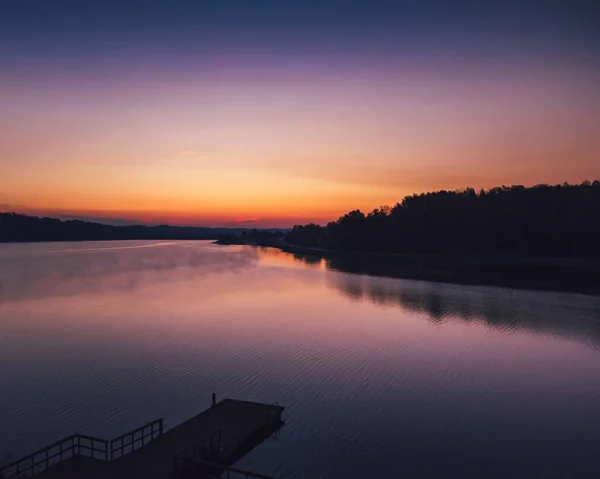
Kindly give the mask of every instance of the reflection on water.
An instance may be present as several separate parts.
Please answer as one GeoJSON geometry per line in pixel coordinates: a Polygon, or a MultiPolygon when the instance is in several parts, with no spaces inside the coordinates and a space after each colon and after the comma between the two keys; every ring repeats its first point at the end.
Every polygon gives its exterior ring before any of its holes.
{"type": "MultiPolygon", "coordinates": [[[[462,320],[468,323],[477,322],[506,331],[519,330],[551,335],[580,340],[600,349],[600,300],[591,296],[484,287],[466,287],[450,284],[400,280],[391,281],[387,279],[357,274],[328,275],[329,284],[352,301],[365,301],[383,306],[400,307],[409,311],[425,314],[428,320],[438,322],[462,320]]],[[[274,250],[268,254],[277,254],[291,261],[311,266],[316,264],[330,270],[352,273],[351,265],[345,265],[341,259],[330,260],[312,256],[278,253],[274,250]]]]}
{"type": "Polygon", "coordinates": [[[351,300],[366,301],[379,305],[390,306],[398,306],[409,311],[424,313],[429,320],[440,323],[459,320],[469,323],[482,322],[486,325],[506,331],[529,331],[537,333],[545,333],[586,342],[600,348],[600,307],[596,298],[580,295],[574,303],[572,295],[556,293],[543,293],[505,289],[475,288],[465,288],[457,285],[407,281],[388,281],[384,279],[354,275],[335,275],[328,278],[333,286],[351,300]]]}
{"type": "Polygon", "coordinates": [[[265,443],[243,460],[242,466],[285,478],[345,477],[498,477],[596,477],[597,472],[600,383],[600,299],[588,296],[442,284],[356,275],[337,262],[291,255],[271,249],[215,246],[207,242],[103,242],[95,243],[1,245],[0,254],[0,461],[5,454],[17,455],[76,431],[110,437],[162,415],[170,426],[208,406],[211,393],[284,404],[288,422],[277,441],[265,443]]]}
{"type": "Polygon", "coordinates": [[[191,242],[160,242],[128,241],[116,243],[120,246],[113,246],[111,242],[84,243],[84,247],[79,243],[20,244],[0,245],[0,303],[35,298],[77,295],[87,291],[133,289],[157,282],[162,282],[185,275],[189,280],[201,275],[229,272],[249,267],[258,257],[257,250],[234,248],[228,250],[206,242],[202,243],[202,249],[198,249],[199,243],[191,242]],[[174,243],[178,246],[170,248],[174,243]]]}

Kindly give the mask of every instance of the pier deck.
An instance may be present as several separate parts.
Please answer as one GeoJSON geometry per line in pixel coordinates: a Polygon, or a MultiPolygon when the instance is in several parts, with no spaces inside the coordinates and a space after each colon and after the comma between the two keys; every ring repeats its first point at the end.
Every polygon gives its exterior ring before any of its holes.
{"type": "MultiPolygon", "coordinates": [[[[229,399],[225,399],[199,414],[158,436],[138,449],[117,458],[106,452],[104,460],[76,454],[36,474],[41,479],[67,479],[84,477],[94,479],[132,479],[136,478],[153,479],[172,479],[177,477],[175,464],[181,464],[188,471],[198,472],[198,461],[206,460],[224,466],[230,466],[246,453],[280,428],[283,424],[281,415],[284,408],[280,406],[229,399]]],[[[0,479],[10,479],[31,476],[31,470],[28,474],[16,475],[4,470],[4,476],[0,471],[0,479]]]]}
{"type": "Polygon", "coordinates": [[[174,468],[174,455],[194,445],[213,434],[221,431],[220,450],[217,455],[219,464],[230,465],[257,439],[264,439],[264,435],[272,433],[275,429],[281,426],[281,415],[283,407],[250,402],[226,399],[204,412],[173,428],[144,447],[113,462],[119,478],[134,477],[142,477],[150,479],[166,479],[172,477],[174,468]]]}

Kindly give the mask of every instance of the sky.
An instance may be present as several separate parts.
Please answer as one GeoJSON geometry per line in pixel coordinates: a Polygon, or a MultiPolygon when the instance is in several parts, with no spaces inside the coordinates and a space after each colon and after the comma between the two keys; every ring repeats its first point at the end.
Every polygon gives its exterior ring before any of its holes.
{"type": "Polygon", "coordinates": [[[353,209],[368,210],[400,201],[405,195],[442,189],[489,188],[497,185],[578,182],[600,178],[600,9],[591,1],[506,1],[405,0],[387,1],[319,0],[237,1],[219,0],[0,0],[0,210],[63,217],[96,218],[113,222],[138,222],[195,225],[284,227],[311,221],[323,224],[353,209]]]}

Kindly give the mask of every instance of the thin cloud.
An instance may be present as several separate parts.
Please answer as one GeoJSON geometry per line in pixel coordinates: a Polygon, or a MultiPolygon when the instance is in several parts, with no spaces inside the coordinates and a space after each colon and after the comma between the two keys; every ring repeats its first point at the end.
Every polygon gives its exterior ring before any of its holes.
{"type": "Polygon", "coordinates": [[[4,212],[13,211],[17,211],[27,209],[27,207],[23,205],[7,203],[0,203],[0,211],[6,211],[4,212]]]}

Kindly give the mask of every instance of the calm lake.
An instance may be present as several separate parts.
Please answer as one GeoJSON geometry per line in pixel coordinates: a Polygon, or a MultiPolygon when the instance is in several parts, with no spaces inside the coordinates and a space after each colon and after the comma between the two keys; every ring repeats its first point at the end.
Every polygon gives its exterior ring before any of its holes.
{"type": "Polygon", "coordinates": [[[159,242],[140,241],[0,245],[0,460],[18,456],[75,432],[110,438],[161,416],[168,428],[210,406],[210,395],[284,404],[286,424],[276,439],[266,441],[238,463],[240,467],[283,478],[450,477],[599,477],[600,464],[600,297],[444,284],[365,276],[332,270],[325,260],[303,258],[269,249],[214,245],[209,242],[159,242]]]}

